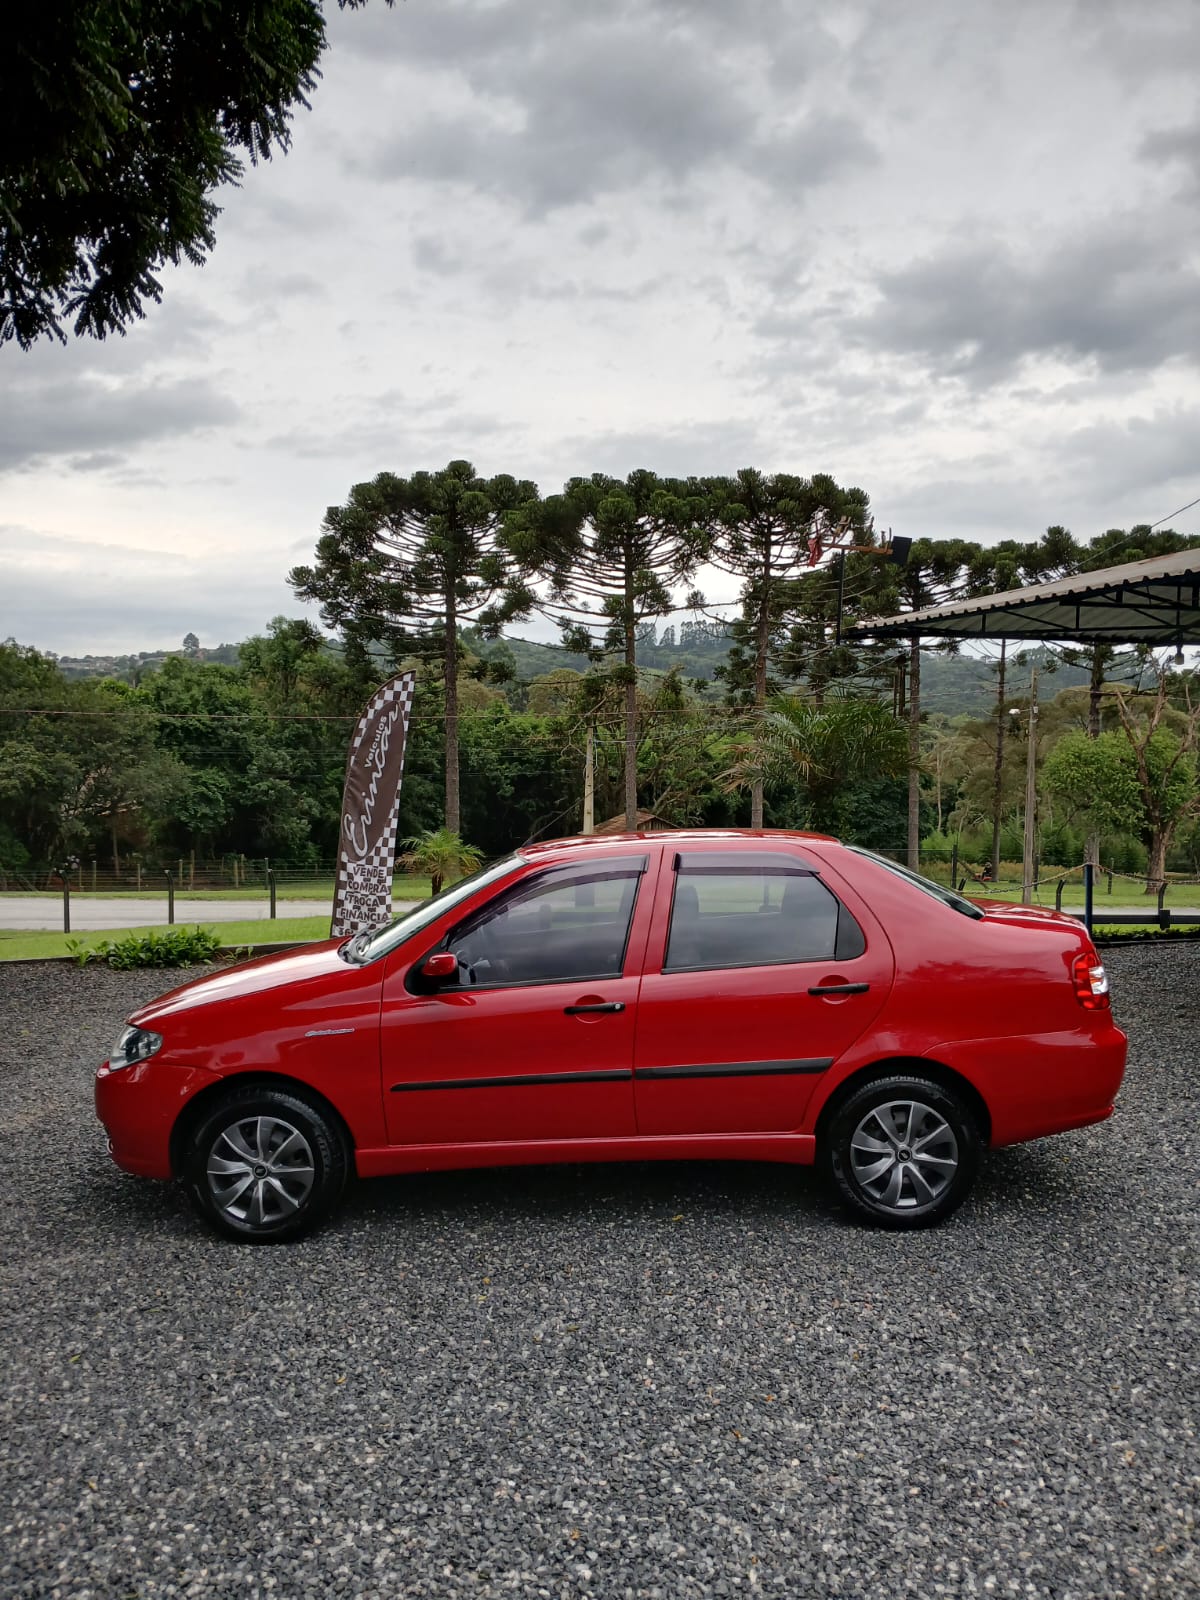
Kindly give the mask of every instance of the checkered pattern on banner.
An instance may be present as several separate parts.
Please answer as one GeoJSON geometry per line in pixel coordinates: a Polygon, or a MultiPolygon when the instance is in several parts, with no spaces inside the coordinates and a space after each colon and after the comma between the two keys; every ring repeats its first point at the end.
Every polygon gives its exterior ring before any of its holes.
{"type": "MultiPolygon", "coordinates": [[[[398,801],[403,769],[403,755],[394,796],[381,796],[381,803],[387,807],[379,819],[384,823],[366,855],[360,858],[349,850],[341,834],[330,937],[345,937],[390,920],[392,912],[392,876],[394,867],[398,801]]],[[[408,672],[383,685],[372,698],[360,718],[349,750],[348,773],[352,768],[365,741],[371,739],[378,726],[381,713],[399,701],[401,736],[406,747],[416,676],[408,672]]]]}

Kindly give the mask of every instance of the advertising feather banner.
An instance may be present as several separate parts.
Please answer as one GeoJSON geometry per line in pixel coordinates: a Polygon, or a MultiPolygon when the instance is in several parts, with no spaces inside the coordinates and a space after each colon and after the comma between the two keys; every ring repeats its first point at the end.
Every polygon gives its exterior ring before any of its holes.
{"type": "Polygon", "coordinates": [[[359,719],[350,748],[342,803],[338,861],[330,937],[343,938],[390,920],[392,912],[392,882],[396,842],[396,818],[416,675],[409,671],[392,679],[375,692],[359,719]]]}

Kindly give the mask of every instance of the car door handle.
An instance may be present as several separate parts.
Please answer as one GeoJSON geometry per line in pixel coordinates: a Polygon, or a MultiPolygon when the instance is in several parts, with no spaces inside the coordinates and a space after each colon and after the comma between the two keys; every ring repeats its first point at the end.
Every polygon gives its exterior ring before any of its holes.
{"type": "Polygon", "coordinates": [[[838,983],[813,986],[808,989],[809,996],[839,996],[866,993],[870,986],[866,981],[856,983],[838,983]]]}
{"type": "Polygon", "coordinates": [[[608,1003],[580,1004],[564,1007],[564,1015],[575,1015],[611,1013],[624,1012],[625,1006],[622,1002],[609,1002],[608,1003]]]}

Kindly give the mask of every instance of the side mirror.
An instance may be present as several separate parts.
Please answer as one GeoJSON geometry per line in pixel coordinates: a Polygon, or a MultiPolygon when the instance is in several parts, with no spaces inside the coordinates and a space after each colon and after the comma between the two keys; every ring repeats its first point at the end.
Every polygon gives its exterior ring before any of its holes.
{"type": "Polygon", "coordinates": [[[420,967],[420,977],[435,983],[444,983],[455,977],[458,971],[458,957],[452,952],[445,951],[431,954],[420,967]]]}

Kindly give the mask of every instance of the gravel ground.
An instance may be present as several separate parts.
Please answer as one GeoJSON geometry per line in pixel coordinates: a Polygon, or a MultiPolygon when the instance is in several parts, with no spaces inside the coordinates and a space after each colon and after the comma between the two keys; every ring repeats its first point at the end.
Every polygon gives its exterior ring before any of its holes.
{"type": "Polygon", "coordinates": [[[6,1222],[0,1247],[0,1596],[59,1597],[553,1596],[586,1597],[1009,1595],[1065,1599],[1199,1595],[1197,1400],[1197,1121],[1200,948],[1110,951],[1118,1018],[1131,1030],[1131,1066],[1118,1114],[1107,1126],[992,1155],[972,1202],[942,1230],[908,1236],[865,1231],[844,1221],[808,1172],[736,1166],[551,1169],[398,1179],[360,1185],[331,1229],[296,1247],[251,1250],[216,1241],[193,1218],[177,1188],[124,1177],[108,1164],[91,1108],[90,1072],[126,1011],[165,985],[162,975],[0,966],[0,1202],[6,1222]]]}

